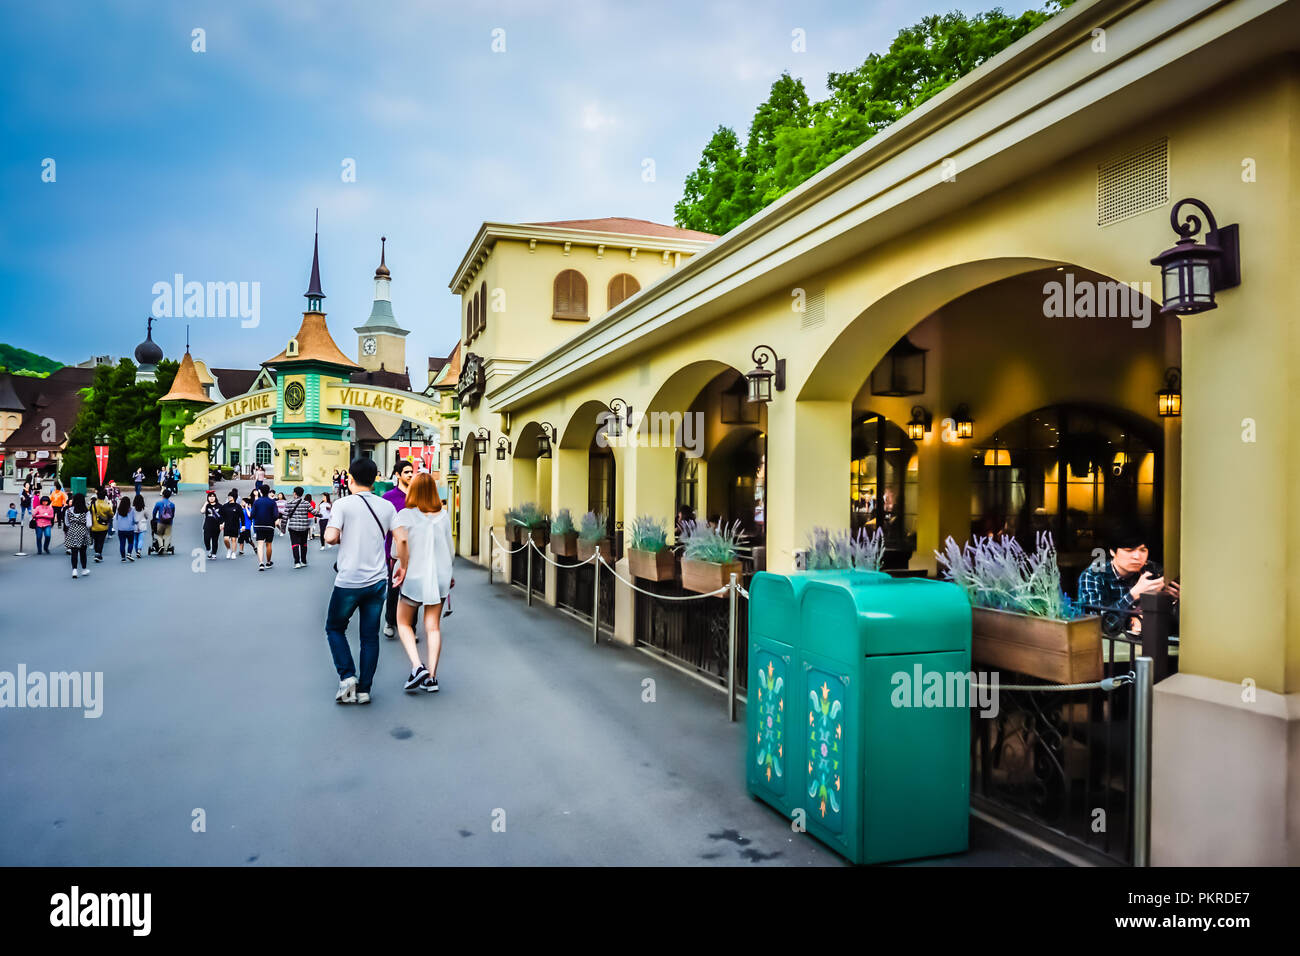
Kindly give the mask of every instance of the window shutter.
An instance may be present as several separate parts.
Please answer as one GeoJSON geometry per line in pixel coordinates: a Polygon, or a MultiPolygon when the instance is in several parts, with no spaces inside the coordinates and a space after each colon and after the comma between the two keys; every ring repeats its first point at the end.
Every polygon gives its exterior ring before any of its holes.
{"type": "Polygon", "coordinates": [[[480,308],[480,329],[485,330],[487,325],[486,290],[485,282],[481,284],[479,292],[480,308]]]}
{"type": "Polygon", "coordinates": [[[587,317],[587,286],[585,278],[575,270],[565,270],[556,277],[554,284],[554,317],[579,319],[587,317]]]}
{"type": "Polygon", "coordinates": [[[640,291],[639,283],[632,275],[624,273],[615,276],[608,285],[607,308],[612,309],[626,299],[640,291]]]}

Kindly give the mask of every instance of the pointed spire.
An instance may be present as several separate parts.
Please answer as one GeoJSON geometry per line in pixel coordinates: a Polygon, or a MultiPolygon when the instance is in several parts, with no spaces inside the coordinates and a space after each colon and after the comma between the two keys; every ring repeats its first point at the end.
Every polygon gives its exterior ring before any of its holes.
{"type": "Polygon", "coordinates": [[[375,273],[375,278],[391,278],[391,274],[385,263],[385,253],[386,237],[381,237],[381,262],[375,273]]]}
{"type": "Polygon", "coordinates": [[[316,215],[316,230],[313,248],[313,259],[309,287],[304,295],[310,300],[317,300],[315,307],[319,308],[319,300],[326,298],[321,288],[318,251],[318,228],[319,212],[317,208],[316,215]]]}
{"type": "Polygon", "coordinates": [[[204,393],[194,362],[187,345],[187,348],[168,394],[159,399],[160,402],[184,401],[210,405],[215,402],[204,393]]]}

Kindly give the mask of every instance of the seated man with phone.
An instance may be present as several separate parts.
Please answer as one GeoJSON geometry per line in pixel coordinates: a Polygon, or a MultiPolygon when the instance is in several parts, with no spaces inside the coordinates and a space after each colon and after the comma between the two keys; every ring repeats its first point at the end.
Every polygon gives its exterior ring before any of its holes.
{"type": "Polygon", "coordinates": [[[1150,560],[1146,533],[1136,525],[1122,525],[1115,528],[1109,536],[1109,561],[1089,567],[1079,576],[1078,603],[1091,610],[1105,608],[1128,613],[1103,614],[1103,633],[1109,635],[1126,632],[1134,634],[1141,632],[1140,600],[1143,594],[1166,591],[1177,601],[1179,597],[1179,584],[1177,580],[1166,582],[1160,564],[1150,560]]]}

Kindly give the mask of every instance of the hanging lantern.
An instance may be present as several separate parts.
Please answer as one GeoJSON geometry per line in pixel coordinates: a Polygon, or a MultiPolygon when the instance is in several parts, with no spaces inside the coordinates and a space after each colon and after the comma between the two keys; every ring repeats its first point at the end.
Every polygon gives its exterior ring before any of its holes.
{"type": "Polygon", "coordinates": [[[626,427],[630,429],[632,422],[632,407],[620,398],[615,398],[609,404],[609,411],[605,417],[606,436],[610,438],[621,438],[624,434],[624,415],[626,419],[626,427]]]}
{"type": "Polygon", "coordinates": [[[926,387],[926,354],[928,350],[914,345],[905,334],[888,352],[872,372],[870,378],[871,394],[898,397],[923,394],[926,387]]]}
{"type": "Polygon", "coordinates": [[[1239,226],[1235,224],[1219,228],[1209,207],[1198,199],[1186,198],[1175,203],[1170,216],[1171,225],[1180,238],[1174,245],[1151,260],[1151,264],[1159,266],[1162,274],[1162,312],[1183,315],[1194,314],[1216,308],[1215,292],[1240,285],[1239,226]],[[1198,243],[1194,237],[1202,230],[1201,218],[1190,212],[1181,224],[1178,219],[1179,209],[1185,205],[1194,206],[1204,214],[1206,226],[1205,243],[1198,243]]]}
{"type": "Polygon", "coordinates": [[[746,375],[748,386],[748,402],[764,404],[772,401],[773,387],[777,391],[783,391],[785,387],[785,359],[778,358],[771,346],[759,345],[752,351],[752,358],[757,366],[746,375]],[[773,361],[774,369],[765,368],[768,361],[773,361]]]}
{"type": "Polygon", "coordinates": [[[537,457],[550,459],[552,456],[552,444],[554,436],[554,427],[547,422],[543,422],[540,427],[541,431],[537,439],[537,457]]]}
{"type": "Polygon", "coordinates": [[[1177,367],[1170,367],[1165,373],[1165,387],[1157,392],[1158,400],[1158,413],[1160,417],[1179,417],[1181,413],[1181,373],[1177,367]]]}
{"type": "Polygon", "coordinates": [[[967,404],[962,402],[953,413],[953,430],[957,439],[969,439],[973,437],[973,425],[967,404]]]}
{"type": "Polygon", "coordinates": [[[511,445],[507,438],[503,436],[499,438],[496,450],[496,459],[499,461],[505,461],[511,450],[511,445]]]}
{"type": "Polygon", "coordinates": [[[480,428],[477,434],[471,437],[475,444],[476,454],[481,456],[487,454],[489,450],[490,440],[490,432],[485,428],[480,428]]]}
{"type": "Polygon", "coordinates": [[[930,430],[933,416],[921,406],[917,405],[912,408],[911,412],[912,416],[906,427],[908,437],[913,441],[921,441],[930,430]]]}

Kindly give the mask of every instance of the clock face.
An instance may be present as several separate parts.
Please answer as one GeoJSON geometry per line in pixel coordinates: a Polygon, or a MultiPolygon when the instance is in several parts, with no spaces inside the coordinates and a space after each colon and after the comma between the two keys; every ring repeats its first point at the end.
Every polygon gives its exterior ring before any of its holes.
{"type": "Polygon", "coordinates": [[[363,339],[362,344],[362,348],[365,355],[374,355],[377,350],[377,342],[374,336],[370,336],[363,339]]]}
{"type": "Polygon", "coordinates": [[[285,402],[287,407],[292,410],[296,411],[302,408],[305,402],[305,390],[302,384],[298,382],[290,382],[285,389],[285,402]]]}

